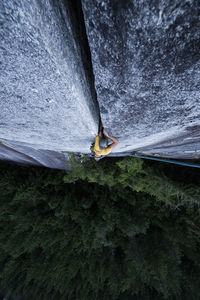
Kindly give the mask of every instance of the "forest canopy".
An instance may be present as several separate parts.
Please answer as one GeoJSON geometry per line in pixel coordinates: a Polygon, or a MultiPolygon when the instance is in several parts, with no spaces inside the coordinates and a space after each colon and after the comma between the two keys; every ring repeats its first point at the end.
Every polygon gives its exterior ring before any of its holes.
{"type": "Polygon", "coordinates": [[[184,167],[144,161],[136,158],[106,158],[98,162],[90,159],[75,160],[72,155],[71,165],[73,170],[69,172],[41,168],[16,166],[0,163],[0,198],[0,289],[12,291],[12,296],[18,295],[30,300],[60,299],[103,300],[112,299],[116,300],[143,299],[200,299],[200,220],[199,216],[200,190],[199,170],[184,167]]]}

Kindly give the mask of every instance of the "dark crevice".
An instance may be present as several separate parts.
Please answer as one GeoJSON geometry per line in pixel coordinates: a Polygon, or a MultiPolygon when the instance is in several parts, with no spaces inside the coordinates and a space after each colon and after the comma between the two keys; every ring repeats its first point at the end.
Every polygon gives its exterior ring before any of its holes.
{"type": "Polygon", "coordinates": [[[93,70],[91,54],[88,40],[87,35],[84,18],[84,13],[83,15],[81,0],[64,0],[64,4],[66,8],[69,12],[69,15],[70,21],[72,25],[74,37],[76,44],[79,48],[81,60],[82,60],[83,66],[85,72],[86,78],[89,84],[89,86],[94,103],[100,119],[100,111],[95,86],[95,80],[93,70]]]}

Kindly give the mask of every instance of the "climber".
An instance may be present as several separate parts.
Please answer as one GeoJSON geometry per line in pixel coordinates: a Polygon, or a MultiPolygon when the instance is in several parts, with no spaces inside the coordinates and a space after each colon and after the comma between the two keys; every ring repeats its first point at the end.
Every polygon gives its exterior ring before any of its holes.
{"type": "Polygon", "coordinates": [[[91,146],[91,150],[94,155],[96,160],[97,160],[107,155],[116,147],[118,143],[118,139],[115,137],[109,135],[104,129],[102,125],[102,123],[100,120],[99,128],[99,132],[97,137],[96,138],[95,143],[91,146]],[[109,145],[108,144],[108,139],[112,140],[113,143],[109,145]]]}

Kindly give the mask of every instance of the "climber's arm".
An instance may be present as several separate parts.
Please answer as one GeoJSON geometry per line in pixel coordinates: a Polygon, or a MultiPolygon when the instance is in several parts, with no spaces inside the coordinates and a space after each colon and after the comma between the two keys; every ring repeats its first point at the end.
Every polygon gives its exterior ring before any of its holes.
{"type": "Polygon", "coordinates": [[[112,149],[115,148],[119,142],[117,138],[109,135],[105,130],[103,132],[105,136],[113,141],[114,142],[110,145],[108,146],[112,149]]]}

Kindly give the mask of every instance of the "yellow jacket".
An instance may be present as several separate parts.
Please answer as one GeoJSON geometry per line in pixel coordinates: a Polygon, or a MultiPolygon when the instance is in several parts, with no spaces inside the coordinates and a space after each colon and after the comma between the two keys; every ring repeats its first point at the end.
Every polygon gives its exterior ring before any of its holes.
{"type": "Polygon", "coordinates": [[[99,145],[100,140],[100,136],[97,136],[95,142],[94,148],[93,151],[94,151],[96,156],[98,157],[102,156],[107,155],[111,152],[111,150],[110,146],[108,146],[104,149],[101,149],[99,145]]]}

